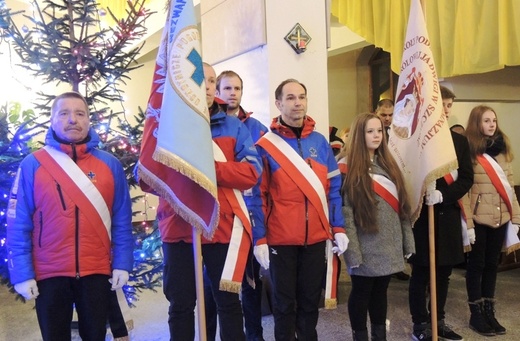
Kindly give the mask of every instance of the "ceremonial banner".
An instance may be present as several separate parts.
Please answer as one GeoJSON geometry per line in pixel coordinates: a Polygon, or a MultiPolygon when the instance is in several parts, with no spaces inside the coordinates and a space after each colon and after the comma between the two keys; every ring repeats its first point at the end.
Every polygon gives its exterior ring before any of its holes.
{"type": "Polygon", "coordinates": [[[458,168],[456,156],[447,120],[442,107],[442,102],[437,75],[423,13],[419,0],[412,0],[409,17],[394,110],[393,120],[389,134],[389,147],[403,174],[412,210],[412,222],[416,222],[421,210],[422,200],[427,184],[458,168]]]}
{"type": "Polygon", "coordinates": [[[205,86],[200,44],[200,34],[197,28],[192,0],[170,0],[169,9],[158,53],[150,98],[147,109],[140,155],[137,172],[141,188],[145,191],[159,195],[166,200],[181,217],[191,224],[207,238],[211,238],[218,223],[218,207],[215,170],[208,110],[205,93],[205,86]]]}

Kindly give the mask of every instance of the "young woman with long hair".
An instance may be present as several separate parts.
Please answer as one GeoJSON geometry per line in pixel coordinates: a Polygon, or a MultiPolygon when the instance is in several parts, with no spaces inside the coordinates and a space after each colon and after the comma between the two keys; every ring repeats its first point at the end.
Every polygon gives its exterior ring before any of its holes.
{"type": "Polygon", "coordinates": [[[358,115],[352,123],[348,141],[347,155],[343,162],[346,166],[346,174],[342,189],[344,202],[343,213],[346,219],[347,233],[350,239],[350,244],[344,256],[352,283],[352,289],[349,297],[348,308],[354,340],[368,340],[367,319],[367,311],[370,316],[372,340],[386,340],[387,289],[392,274],[404,270],[404,259],[415,251],[410,219],[410,207],[405,189],[403,178],[396,162],[388,149],[382,122],[376,114],[367,113],[358,115]]]}
{"type": "Polygon", "coordinates": [[[490,106],[480,105],[472,109],[466,127],[466,136],[469,143],[474,172],[474,183],[469,192],[470,202],[470,211],[475,227],[475,242],[468,254],[466,280],[469,307],[471,314],[469,324],[470,328],[482,335],[489,336],[506,333],[506,328],[501,325],[495,317],[495,291],[498,265],[501,251],[505,250],[510,252],[520,248],[517,234],[520,221],[520,208],[513,189],[513,168],[511,163],[513,155],[509,140],[505,133],[500,129],[496,112],[490,106]]]}

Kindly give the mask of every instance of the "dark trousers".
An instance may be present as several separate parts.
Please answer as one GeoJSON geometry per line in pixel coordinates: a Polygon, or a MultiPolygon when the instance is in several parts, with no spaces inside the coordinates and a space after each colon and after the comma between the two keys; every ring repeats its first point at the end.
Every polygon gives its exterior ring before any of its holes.
{"type": "Polygon", "coordinates": [[[311,245],[303,246],[270,246],[270,272],[275,300],[274,305],[275,339],[279,341],[284,340],[295,340],[295,334],[299,341],[308,341],[317,340],[316,328],[319,312],[318,308],[321,295],[323,274],[326,266],[325,251],[325,241],[311,245]]]}
{"type": "Polygon", "coordinates": [[[246,333],[246,339],[249,341],[260,340],[263,338],[262,317],[262,295],[263,283],[260,277],[260,264],[258,263],[251,250],[248,261],[244,278],[242,285],[242,306],[244,317],[244,321],[246,333]],[[253,281],[255,286],[254,289],[248,281],[253,281]]]}
{"type": "MultiPolygon", "coordinates": [[[[412,320],[415,325],[431,322],[430,311],[430,297],[429,293],[430,283],[430,267],[413,264],[411,275],[409,282],[409,304],[410,312],[412,316],[412,320]]],[[[445,305],[447,297],[449,284],[449,278],[452,272],[453,267],[451,264],[446,266],[436,266],[436,273],[437,318],[438,321],[445,319],[445,305]]]]}
{"type": "Polygon", "coordinates": [[[71,277],[55,277],[42,280],[37,282],[39,293],[36,303],[36,311],[41,332],[44,341],[66,341],[71,340],[71,325],[74,306],[78,316],[78,326],[81,339],[85,341],[104,341],[106,336],[106,326],[109,308],[110,290],[109,275],[89,275],[78,279],[71,277]]]}
{"type": "MultiPolygon", "coordinates": [[[[109,315],[108,320],[111,331],[114,339],[123,337],[128,336],[128,331],[125,319],[122,312],[118,299],[116,291],[110,291],[109,306],[109,315]]],[[[122,303],[126,305],[126,302],[122,303]]]]}
{"type": "MultiPolygon", "coordinates": [[[[193,248],[191,243],[179,242],[175,243],[163,243],[164,263],[163,292],[170,303],[168,320],[171,340],[186,340],[192,341],[195,336],[195,326],[194,311],[196,303],[196,293],[193,248]]],[[[219,284],[229,244],[204,244],[202,248],[203,260],[211,285],[213,296],[217,306],[220,328],[220,337],[222,341],[233,340],[245,340],[243,329],[243,321],[242,310],[238,294],[219,290],[219,284]]]]}
{"type": "Polygon", "coordinates": [[[371,324],[376,325],[385,325],[387,312],[387,291],[391,276],[369,277],[352,275],[351,278],[352,287],[349,298],[348,305],[348,311],[352,330],[358,331],[367,330],[367,311],[370,316],[371,324]]]}
{"type": "MultiPolygon", "coordinates": [[[[246,340],[251,341],[258,340],[263,338],[262,318],[262,293],[263,283],[260,277],[260,266],[253,255],[252,249],[247,263],[246,271],[242,285],[241,293],[244,322],[246,333],[246,340]],[[255,282],[255,288],[251,287],[250,281],[255,282]]],[[[217,307],[212,292],[211,283],[204,267],[204,285],[205,305],[206,327],[206,335],[208,341],[215,341],[217,325],[217,307]]]]}
{"type": "Polygon", "coordinates": [[[472,249],[468,254],[466,269],[466,285],[468,296],[468,301],[473,302],[483,298],[493,298],[495,295],[496,282],[498,266],[501,250],[507,229],[507,223],[497,228],[492,228],[475,223],[475,228],[476,242],[472,245],[472,249]]]}
{"type": "Polygon", "coordinates": [[[213,297],[211,282],[208,275],[205,267],[203,268],[204,290],[205,306],[206,328],[206,335],[207,341],[216,341],[217,319],[217,306],[213,297]]]}

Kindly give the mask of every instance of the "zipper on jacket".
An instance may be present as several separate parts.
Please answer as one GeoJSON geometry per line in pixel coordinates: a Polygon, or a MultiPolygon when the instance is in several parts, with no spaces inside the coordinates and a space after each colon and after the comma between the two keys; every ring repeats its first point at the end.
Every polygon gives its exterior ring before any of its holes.
{"type": "Polygon", "coordinates": [[[40,234],[38,240],[38,244],[41,249],[42,244],[43,226],[43,214],[41,210],[39,213],[39,214],[40,234]]]}
{"type": "Polygon", "coordinates": [[[72,154],[72,158],[75,163],[77,161],[77,157],[76,144],[74,143],[71,144],[72,154]]]}
{"type": "MultiPolygon", "coordinates": [[[[79,210],[78,206],[75,206],[75,253],[76,279],[78,280],[80,279],[79,264],[79,210]]],[[[72,142],[71,146],[72,152],[72,158],[75,163],[76,163],[77,159],[76,144],[72,142]]]]}
{"type": "Polygon", "coordinates": [[[56,184],[57,189],[60,199],[60,201],[62,205],[63,210],[66,210],[66,207],[63,195],[61,188],[61,187],[57,181],[56,184]]]}
{"type": "Polygon", "coordinates": [[[306,196],[305,199],[305,234],[304,247],[307,247],[308,239],[309,225],[308,208],[308,201],[306,196]]]}
{"type": "Polygon", "coordinates": [[[478,209],[478,207],[481,201],[481,194],[478,194],[475,206],[473,211],[473,215],[476,215],[476,213],[478,209]]]}
{"type": "MultiPolygon", "coordinates": [[[[304,247],[307,247],[308,243],[309,227],[309,220],[308,203],[308,199],[305,195],[304,197],[305,203],[305,234],[304,247]]],[[[300,152],[301,157],[303,158],[303,152],[301,146],[301,140],[302,139],[298,138],[298,145],[300,152]]],[[[307,163],[312,170],[312,165],[310,161],[307,162],[307,163]]]]}
{"type": "Polygon", "coordinates": [[[76,279],[80,279],[79,266],[79,209],[76,205],[75,210],[75,253],[76,273],[76,279]]]}

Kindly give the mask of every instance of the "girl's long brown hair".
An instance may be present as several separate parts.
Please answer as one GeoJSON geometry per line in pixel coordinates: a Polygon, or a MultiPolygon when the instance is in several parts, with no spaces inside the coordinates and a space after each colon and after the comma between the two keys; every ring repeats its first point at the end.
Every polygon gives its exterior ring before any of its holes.
{"type": "Polygon", "coordinates": [[[369,152],[366,146],[365,133],[367,122],[372,119],[378,119],[383,130],[382,134],[383,138],[382,142],[375,152],[380,166],[388,175],[397,188],[400,210],[399,216],[403,219],[410,218],[410,207],[404,184],[402,174],[395,160],[391,154],[387,146],[386,136],[382,122],[376,114],[368,113],[357,115],[352,124],[349,135],[347,150],[347,160],[348,170],[342,188],[343,195],[347,194],[354,213],[354,220],[364,233],[374,233],[378,232],[378,226],[377,215],[373,213],[377,208],[377,203],[369,170],[372,165],[369,152]]]}
{"type": "Polygon", "coordinates": [[[486,152],[487,140],[493,140],[499,136],[502,136],[505,146],[504,152],[507,163],[513,161],[513,154],[509,139],[500,128],[498,122],[498,116],[495,110],[486,105],[478,105],[471,110],[467,125],[465,134],[468,140],[469,144],[471,157],[473,162],[476,162],[476,157],[486,152]],[[497,118],[496,129],[494,136],[490,137],[487,136],[482,133],[482,115],[488,111],[492,111],[497,118]]]}

